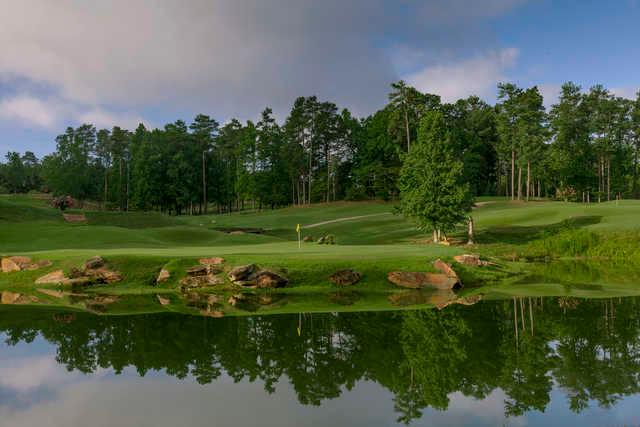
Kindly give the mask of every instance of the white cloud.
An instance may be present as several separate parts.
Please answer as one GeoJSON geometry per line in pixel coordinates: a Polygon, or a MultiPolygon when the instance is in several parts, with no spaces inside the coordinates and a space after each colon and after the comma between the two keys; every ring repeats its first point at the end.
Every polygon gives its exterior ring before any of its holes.
{"type": "Polygon", "coordinates": [[[435,63],[443,52],[451,53],[485,45],[491,29],[479,24],[487,18],[499,15],[518,5],[523,0],[494,0],[482,5],[475,2],[435,0],[426,5],[416,2],[398,8],[395,0],[276,0],[269,2],[258,0],[196,0],[188,1],[114,0],[107,2],[80,2],[73,0],[23,0],[3,5],[0,29],[0,74],[14,75],[54,89],[59,97],[72,103],[110,110],[142,111],[146,108],[163,109],[171,114],[201,110],[223,120],[233,116],[252,118],[268,104],[280,113],[289,107],[295,96],[315,94],[324,99],[330,99],[361,114],[372,112],[385,102],[389,84],[398,78],[386,48],[389,41],[424,50],[430,63],[435,63]]]}
{"type": "Polygon", "coordinates": [[[506,71],[515,65],[519,52],[517,48],[507,48],[499,51],[490,52],[468,59],[452,63],[429,66],[406,77],[407,82],[422,91],[441,95],[443,100],[449,102],[472,95],[483,97],[489,97],[495,94],[497,82],[507,80],[506,71]]]}
{"type": "Polygon", "coordinates": [[[76,120],[81,123],[89,123],[94,125],[98,128],[110,128],[114,126],[119,126],[126,129],[133,130],[141,123],[145,123],[146,126],[149,127],[149,122],[138,116],[130,114],[113,113],[100,108],[96,108],[80,112],[75,115],[76,120]]]}
{"type": "Polygon", "coordinates": [[[616,88],[611,88],[610,90],[614,95],[625,98],[635,100],[638,96],[638,92],[640,91],[640,87],[614,87],[616,88]]]}
{"type": "Polygon", "coordinates": [[[538,90],[539,88],[540,93],[543,97],[545,107],[548,109],[553,105],[557,103],[559,99],[562,88],[560,84],[547,83],[538,85],[538,90]]]}
{"type": "Polygon", "coordinates": [[[51,128],[56,124],[57,118],[56,113],[47,102],[37,98],[26,95],[20,95],[18,96],[4,99],[0,101],[0,118],[7,120],[17,120],[23,123],[43,128],[51,128]]]}

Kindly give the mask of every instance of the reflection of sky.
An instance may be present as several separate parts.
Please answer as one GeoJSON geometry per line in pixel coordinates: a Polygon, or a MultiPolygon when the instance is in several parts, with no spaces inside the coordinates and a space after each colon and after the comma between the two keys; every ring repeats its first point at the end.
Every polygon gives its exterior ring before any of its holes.
{"type": "MultiPolygon", "coordinates": [[[[134,369],[126,369],[122,375],[114,375],[110,369],[87,375],[69,371],[55,361],[55,348],[39,338],[30,344],[22,343],[10,347],[0,343],[0,426],[22,427],[43,426],[63,427],[86,426],[96,427],[119,426],[159,427],[168,426],[316,426],[321,425],[342,426],[387,426],[396,424],[397,414],[393,411],[393,395],[376,383],[361,381],[350,391],[345,390],[339,399],[325,401],[318,407],[301,405],[285,377],[276,387],[276,394],[265,393],[262,382],[250,383],[246,381],[234,384],[232,379],[224,375],[213,384],[202,386],[191,379],[181,380],[158,373],[140,379],[134,369]]],[[[544,413],[530,413],[523,417],[506,419],[503,413],[504,393],[498,389],[481,401],[455,393],[450,395],[450,406],[448,411],[424,410],[422,419],[412,425],[455,426],[559,426],[570,425],[593,426],[616,425],[640,425],[640,418],[637,414],[640,397],[634,396],[623,400],[610,411],[594,406],[579,414],[570,413],[565,395],[560,389],[553,389],[550,403],[544,413]]]]}

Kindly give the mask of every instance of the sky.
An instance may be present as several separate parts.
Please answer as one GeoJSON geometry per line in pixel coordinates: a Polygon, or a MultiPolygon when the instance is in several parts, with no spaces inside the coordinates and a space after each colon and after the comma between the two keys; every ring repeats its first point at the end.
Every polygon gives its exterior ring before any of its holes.
{"type": "Polygon", "coordinates": [[[141,122],[151,129],[179,119],[189,122],[198,112],[210,115],[223,123],[229,119],[254,120],[267,105],[283,120],[296,97],[316,95],[364,117],[385,106],[390,83],[403,79],[421,91],[439,94],[447,102],[474,94],[494,103],[497,82],[510,81],[525,87],[538,85],[548,106],[555,102],[561,83],[571,80],[585,88],[601,83],[618,95],[633,98],[640,87],[640,0],[189,0],[109,0],[0,0],[0,156],[8,151],[33,151],[40,156],[55,150],[55,136],[68,127],[90,122],[100,129],[118,125],[132,130],[141,122]]]}

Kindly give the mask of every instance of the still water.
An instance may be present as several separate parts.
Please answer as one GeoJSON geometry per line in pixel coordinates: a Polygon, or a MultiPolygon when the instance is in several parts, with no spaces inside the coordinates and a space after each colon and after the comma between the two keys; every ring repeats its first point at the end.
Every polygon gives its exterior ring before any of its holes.
{"type": "Polygon", "coordinates": [[[8,426],[268,426],[389,426],[393,425],[468,426],[624,426],[640,425],[640,300],[633,298],[586,300],[566,298],[523,298],[482,302],[472,306],[451,306],[441,311],[434,310],[364,313],[282,315],[215,319],[182,315],[101,316],[14,307],[0,309],[0,426],[8,426]]]}

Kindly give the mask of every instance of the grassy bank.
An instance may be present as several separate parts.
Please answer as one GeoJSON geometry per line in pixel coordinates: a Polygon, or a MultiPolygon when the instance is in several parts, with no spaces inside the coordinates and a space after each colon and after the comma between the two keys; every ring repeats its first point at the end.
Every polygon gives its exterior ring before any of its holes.
{"type": "MultiPolygon", "coordinates": [[[[0,255],[28,255],[35,259],[50,259],[54,265],[42,270],[0,274],[0,289],[25,294],[35,292],[34,281],[43,274],[58,269],[68,272],[91,256],[101,255],[125,278],[120,283],[90,287],[82,293],[122,296],[111,307],[124,306],[108,312],[120,313],[129,310],[177,310],[187,306],[177,289],[187,267],[196,264],[199,257],[220,256],[225,258],[227,268],[252,262],[267,267],[287,269],[291,286],[277,294],[286,296],[287,304],[268,308],[274,312],[323,311],[354,309],[393,309],[399,307],[389,303],[388,295],[401,292],[385,279],[389,271],[429,271],[433,260],[440,258],[450,261],[454,255],[469,252],[478,253],[496,262],[498,266],[477,268],[460,266],[456,267],[466,286],[465,293],[500,297],[530,293],[534,295],[574,295],[635,294],[638,283],[632,265],[640,265],[640,202],[630,201],[586,205],[557,202],[513,202],[487,198],[473,213],[477,229],[476,245],[472,247],[425,244],[427,237],[417,232],[410,222],[392,213],[393,205],[386,203],[336,203],[270,211],[186,217],[174,217],[155,213],[86,211],[86,223],[68,223],[40,197],[18,196],[0,196],[0,255]],[[588,277],[563,279],[560,273],[540,274],[535,267],[522,261],[564,259],[624,261],[627,279],[602,273],[588,277]],[[362,280],[347,291],[339,289],[327,279],[332,273],[342,268],[354,268],[363,274],[362,280]],[[302,235],[317,238],[330,233],[336,237],[336,246],[304,243],[299,250],[296,240],[295,225],[302,224],[302,235]],[[160,268],[170,270],[172,278],[157,287],[154,281],[160,268]],[[156,293],[177,301],[168,308],[159,306],[156,293]],[[260,234],[224,231],[251,227],[260,234]],[[346,292],[352,295],[344,298],[328,296],[346,292]]],[[[37,299],[44,303],[83,308],[69,300],[52,298],[40,293],[37,299]]],[[[205,291],[231,295],[239,290],[228,282],[205,291]]],[[[429,297],[416,298],[417,303],[428,304],[429,297]]],[[[228,305],[224,310],[227,314],[238,311],[228,305]]],[[[606,271],[606,263],[594,270],[606,271]]]]}

